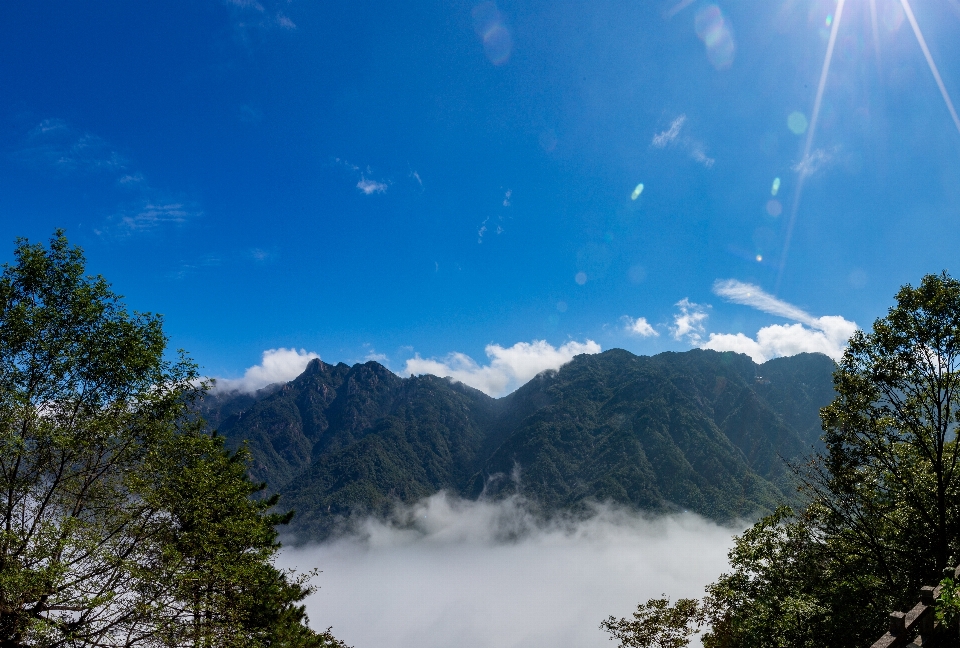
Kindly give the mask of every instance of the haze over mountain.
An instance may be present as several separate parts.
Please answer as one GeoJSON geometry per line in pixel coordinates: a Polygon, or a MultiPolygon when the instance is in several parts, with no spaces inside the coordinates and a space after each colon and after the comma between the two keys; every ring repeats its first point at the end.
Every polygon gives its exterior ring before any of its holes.
{"type": "Polygon", "coordinates": [[[519,493],[541,514],[586,510],[591,502],[608,502],[634,509],[663,513],[687,510],[721,522],[763,512],[796,495],[786,461],[801,458],[818,443],[820,432],[818,410],[833,398],[831,358],[818,354],[802,354],[755,364],[747,355],[701,350],[645,357],[616,349],[598,354],[577,356],[557,371],[544,372],[508,396],[496,399],[461,383],[429,375],[401,379],[377,362],[329,365],[315,358],[295,381],[250,393],[212,394],[203,404],[204,416],[235,446],[246,440],[253,455],[252,474],[282,495],[283,505],[297,510],[293,530],[303,539],[324,539],[354,518],[389,515],[396,503],[412,503],[441,491],[469,499],[499,499],[519,493]]]}

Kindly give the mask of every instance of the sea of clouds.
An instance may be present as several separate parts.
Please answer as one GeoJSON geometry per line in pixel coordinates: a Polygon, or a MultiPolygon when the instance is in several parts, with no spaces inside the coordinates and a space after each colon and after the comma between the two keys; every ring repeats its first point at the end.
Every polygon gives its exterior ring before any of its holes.
{"type": "Polygon", "coordinates": [[[514,498],[497,503],[465,501],[441,493],[399,511],[388,521],[369,519],[350,535],[327,543],[283,548],[277,566],[305,571],[314,568],[322,571],[312,582],[320,588],[306,601],[312,627],[322,629],[332,625],[334,634],[356,648],[587,648],[614,647],[598,624],[609,615],[629,616],[638,603],[665,593],[671,597],[696,597],[726,569],[726,555],[744,524],[734,527],[719,526],[691,513],[652,517],[600,505],[590,515],[579,519],[561,518],[546,522],[532,515],[522,499],[514,498]]]}

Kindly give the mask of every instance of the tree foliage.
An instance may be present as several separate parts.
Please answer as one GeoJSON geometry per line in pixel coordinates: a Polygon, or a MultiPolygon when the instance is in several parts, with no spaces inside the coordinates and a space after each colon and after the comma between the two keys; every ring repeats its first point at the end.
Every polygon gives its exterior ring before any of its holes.
{"type": "Polygon", "coordinates": [[[0,290],[0,646],[338,646],[332,635],[310,632],[300,601],[311,591],[304,578],[275,569],[271,560],[279,547],[274,526],[290,518],[269,512],[275,501],[250,498],[260,487],[246,479],[246,452],[229,453],[191,412],[204,391],[194,365],[182,354],[169,358],[160,316],[128,312],[103,278],[86,276],[83,253],[58,232],[47,247],[18,240],[14,263],[3,266],[0,290]]]}
{"type": "MultiPolygon", "coordinates": [[[[867,332],[855,332],[834,374],[835,400],[821,411],[825,450],[796,468],[807,504],[799,513],[783,507],[738,537],[729,555],[731,570],[708,587],[684,639],[702,629],[705,648],[837,645],[868,646],[884,632],[888,612],[913,606],[921,586],[937,582],[952,556],[960,555],[960,450],[957,439],[960,374],[960,282],[944,273],[925,276],[918,287],[906,285],[896,294],[896,305],[867,332]]],[[[672,637],[677,627],[650,613],[650,603],[637,610],[646,621],[645,635],[672,637]]]]}
{"type": "Polygon", "coordinates": [[[682,648],[688,644],[690,634],[702,624],[703,618],[702,609],[698,601],[691,599],[680,599],[671,606],[668,597],[651,599],[639,606],[632,619],[610,617],[601,624],[601,628],[611,634],[611,639],[619,640],[623,648],[682,648]]]}

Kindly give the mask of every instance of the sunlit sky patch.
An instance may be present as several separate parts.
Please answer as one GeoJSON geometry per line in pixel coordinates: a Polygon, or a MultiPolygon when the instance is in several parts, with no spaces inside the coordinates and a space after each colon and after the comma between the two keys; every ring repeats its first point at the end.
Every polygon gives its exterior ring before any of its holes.
{"type": "MultiPolygon", "coordinates": [[[[883,314],[898,286],[944,268],[956,272],[960,233],[960,124],[954,105],[960,91],[960,5],[954,0],[835,0],[596,2],[309,3],[302,0],[248,3],[213,0],[133,4],[116,0],[91,8],[68,2],[4,3],[0,8],[0,227],[8,260],[15,236],[44,240],[59,226],[86,249],[91,271],[104,274],[134,309],[163,312],[172,347],[185,347],[211,375],[257,380],[318,353],[326,362],[378,359],[396,371],[430,365],[487,377],[501,357],[488,350],[535,349],[623,348],[639,353],[687,349],[715,338],[764,357],[815,343],[835,353],[838,334],[883,314]],[[817,317],[804,323],[726,299],[712,290],[717,279],[741,281],[817,317]],[[699,340],[674,333],[682,316],[699,340]]],[[[527,373],[518,372],[489,389],[507,389],[527,373]]]]}

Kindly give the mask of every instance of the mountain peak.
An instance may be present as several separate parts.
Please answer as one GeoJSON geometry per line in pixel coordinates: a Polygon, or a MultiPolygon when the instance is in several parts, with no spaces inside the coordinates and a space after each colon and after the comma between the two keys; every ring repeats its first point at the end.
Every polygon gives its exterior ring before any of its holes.
{"type": "Polygon", "coordinates": [[[312,361],[302,375],[280,390],[234,402],[220,398],[207,413],[234,446],[247,440],[253,456],[252,474],[282,494],[284,504],[298,510],[294,528],[310,537],[322,537],[351,515],[387,514],[395,502],[411,502],[443,490],[465,497],[503,497],[519,492],[547,513],[582,508],[592,501],[609,501],[632,508],[656,511],[687,509],[717,520],[729,520],[772,509],[779,502],[795,496],[791,475],[781,458],[796,459],[807,453],[820,437],[818,410],[834,397],[831,377],[833,361],[812,353],[757,365],[745,355],[698,350],[647,357],[613,348],[600,354],[578,356],[555,372],[544,372],[505,398],[494,399],[471,387],[429,375],[401,379],[375,360],[350,366],[312,361]]]}

